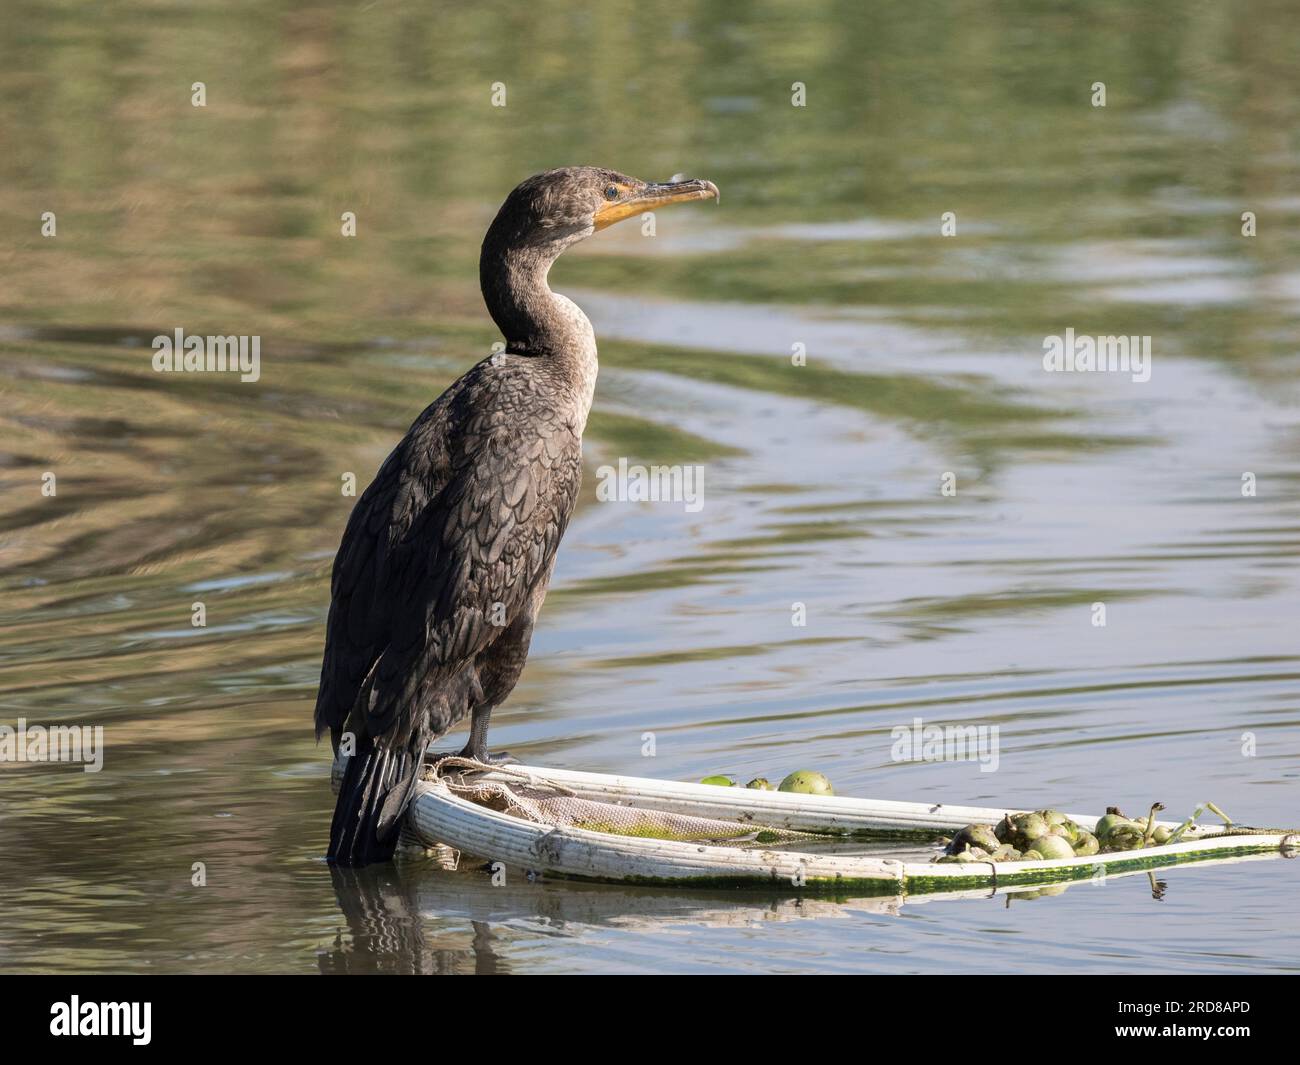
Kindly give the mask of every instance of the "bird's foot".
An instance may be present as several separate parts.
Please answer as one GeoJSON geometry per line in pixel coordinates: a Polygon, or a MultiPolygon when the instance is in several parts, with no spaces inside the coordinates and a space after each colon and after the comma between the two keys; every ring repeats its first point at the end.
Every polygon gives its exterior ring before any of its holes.
{"type": "Polygon", "coordinates": [[[459,754],[459,757],[472,759],[481,763],[496,766],[519,764],[519,760],[513,757],[507,752],[490,753],[485,746],[475,748],[472,744],[468,744],[459,754]]]}

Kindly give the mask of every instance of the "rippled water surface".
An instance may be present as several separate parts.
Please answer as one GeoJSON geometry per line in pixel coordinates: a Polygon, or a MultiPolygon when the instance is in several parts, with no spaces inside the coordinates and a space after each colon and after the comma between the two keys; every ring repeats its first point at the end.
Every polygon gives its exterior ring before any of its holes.
{"type": "Polygon", "coordinates": [[[1244,971],[1296,969],[1296,866],[1280,859],[1160,873],[1028,900],[801,900],[488,881],[417,861],[333,876],[321,858],[333,797],[310,729],[332,558],[352,501],[339,491],[345,472],[366,481],[418,411],[497,339],[477,292],[477,242],[506,190],[531,171],[587,161],[658,179],[683,170],[718,182],[723,204],[662,211],[652,238],[628,222],[564,256],[550,278],[593,318],[603,366],[587,440],[588,475],[522,683],[494,717],[493,743],[532,763],[672,778],[822,769],[844,795],[1090,810],[1162,800],[1176,817],[1208,797],[1253,824],[1300,825],[1300,499],[1300,72],[1300,30],[1286,4],[905,4],[894,14],[841,3],[548,5],[122,3],[101,9],[16,0],[0,48],[0,720],[104,725],[105,767],[0,765],[0,968],[44,971],[1244,971]],[[153,373],[150,340],[175,329],[262,336],[259,382],[153,373]],[[1043,372],[1043,338],[1065,331],[1151,336],[1152,378],[1043,372]],[[704,465],[705,506],[597,502],[595,468],[617,462],[704,465]],[[998,767],[893,760],[891,729],[915,720],[999,726],[998,767]],[[339,236],[341,212],[357,212],[358,237],[339,236]],[[490,107],[491,82],[507,84],[508,106],[490,107]],[[1107,82],[1107,107],[1089,105],[1092,82],[1107,82]],[[790,106],[792,82],[807,83],[808,107],[790,106]],[[1241,212],[1256,212],[1258,236],[1241,236],[1241,212]],[[956,212],[957,236],[938,235],[944,211],[956,212]]]}

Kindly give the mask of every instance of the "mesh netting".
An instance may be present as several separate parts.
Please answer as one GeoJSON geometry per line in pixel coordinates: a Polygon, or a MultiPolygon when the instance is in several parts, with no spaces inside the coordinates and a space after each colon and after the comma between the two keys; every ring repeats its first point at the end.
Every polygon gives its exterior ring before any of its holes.
{"type": "Polygon", "coordinates": [[[432,775],[457,796],[488,808],[541,825],[576,828],[613,835],[724,845],[770,844],[814,838],[811,834],[749,822],[742,823],[641,807],[633,804],[584,798],[557,784],[539,780],[523,772],[483,765],[459,757],[443,759],[433,767],[432,775]],[[454,772],[459,769],[492,770],[496,777],[512,777],[507,781],[454,772]]]}

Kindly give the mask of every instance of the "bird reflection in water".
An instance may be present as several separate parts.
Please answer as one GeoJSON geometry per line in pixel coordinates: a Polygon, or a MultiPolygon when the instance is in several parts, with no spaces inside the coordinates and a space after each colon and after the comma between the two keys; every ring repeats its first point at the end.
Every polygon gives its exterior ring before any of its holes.
{"type": "Polygon", "coordinates": [[[479,920],[467,921],[474,934],[468,946],[435,945],[433,939],[458,934],[440,921],[424,922],[419,909],[418,888],[423,878],[439,875],[435,864],[427,862],[399,862],[352,868],[331,864],[330,871],[335,894],[348,929],[338,931],[330,948],[317,954],[321,974],[494,974],[510,972],[508,964],[496,953],[491,923],[479,920]]]}

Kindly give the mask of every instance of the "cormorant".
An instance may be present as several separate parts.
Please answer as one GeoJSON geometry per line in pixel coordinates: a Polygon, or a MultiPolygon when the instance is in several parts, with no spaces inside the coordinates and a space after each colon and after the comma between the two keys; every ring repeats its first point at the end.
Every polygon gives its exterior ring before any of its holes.
{"type": "Polygon", "coordinates": [[[532,176],[511,191],[488,230],[480,253],[480,284],[487,309],[506,341],[505,350],[478,362],[420,414],[355,504],[333,566],[326,644],[315,712],[317,738],[328,727],[336,754],[345,732],[356,739],[334,810],[328,858],[345,866],[390,859],[429,744],[470,714],[470,738],[462,754],[488,763],[487,736],[490,712],[506,698],[518,680],[581,480],[581,443],[597,376],[597,352],[591,323],[573,302],[548,288],[548,270],[565,248],[618,221],[672,203],[718,197],[716,185],[699,179],[649,183],[603,168],[572,166],[532,176]]]}

